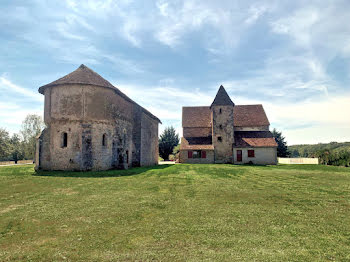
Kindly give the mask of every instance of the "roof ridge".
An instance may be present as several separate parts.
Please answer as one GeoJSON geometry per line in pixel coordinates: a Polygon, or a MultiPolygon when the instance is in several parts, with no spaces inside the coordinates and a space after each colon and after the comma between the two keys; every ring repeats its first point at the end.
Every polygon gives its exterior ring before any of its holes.
{"type": "Polygon", "coordinates": [[[200,107],[204,108],[208,108],[211,106],[182,106],[182,108],[199,108],[200,107]]]}
{"type": "Polygon", "coordinates": [[[237,105],[237,104],[234,106],[256,106],[260,105],[263,106],[263,104],[251,104],[237,105]]]}

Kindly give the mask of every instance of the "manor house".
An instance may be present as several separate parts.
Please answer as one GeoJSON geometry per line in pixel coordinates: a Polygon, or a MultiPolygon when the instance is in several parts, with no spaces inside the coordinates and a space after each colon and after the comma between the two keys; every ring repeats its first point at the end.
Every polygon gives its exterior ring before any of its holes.
{"type": "Polygon", "coordinates": [[[183,136],[181,140],[180,153],[180,162],[185,163],[227,163],[242,164],[246,163],[259,164],[277,164],[277,144],[272,134],[269,130],[270,124],[262,105],[235,105],[228,95],[223,86],[220,86],[217,94],[211,106],[189,107],[183,107],[182,112],[182,118],[183,136]]]}
{"type": "Polygon", "coordinates": [[[75,170],[79,171],[92,170],[105,170],[115,168],[124,169],[136,166],[156,165],[158,161],[158,129],[159,119],[125,95],[121,91],[99,75],[84,65],[81,65],[77,70],[51,83],[39,88],[39,92],[45,96],[44,113],[44,119],[46,126],[37,140],[36,161],[36,169],[51,170],[75,170]]]}

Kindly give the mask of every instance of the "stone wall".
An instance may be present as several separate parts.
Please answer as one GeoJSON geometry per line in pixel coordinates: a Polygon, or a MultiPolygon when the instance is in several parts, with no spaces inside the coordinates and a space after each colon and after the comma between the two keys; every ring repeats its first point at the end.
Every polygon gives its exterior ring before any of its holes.
{"type": "MultiPolygon", "coordinates": [[[[133,137],[133,141],[132,160],[132,164],[131,162],[132,167],[137,167],[141,165],[141,124],[142,112],[142,108],[138,106],[134,106],[133,123],[133,127],[132,125],[133,131],[132,130],[133,137]]],[[[158,130],[158,124],[157,126],[157,132],[158,130]]]]}
{"type": "Polygon", "coordinates": [[[33,160],[18,160],[17,163],[14,161],[0,161],[0,166],[3,165],[13,165],[17,164],[18,165],[29,164],[33,164],[33,160]]]}
{"type": "Polygon", "coordinates": [[[39,153],[37,157],[41,169],[52,170],[104,170],[114,168],[124,169],[132,166],[149,165],[154,165],[158,163],[158,121],[146,114],[140,106],[127,100],[119,95],[112,89],[101,87],[85,85],[68,85],[64,86],[56,86],[45,89],[45,106],[44,117],[47,127],[42,133],[36,146],[39,153]],[[67,147],[63,146],[63,134],[67,132],[67,147]],[[102,144],[103,136],[105,136],[105,145],[102,144]]]}
{"type": "Polygon", "coordinates": [[[179,162],[182,163],[189,163],[198,164],[202,164],[206,163],[207,164],[214,163],[214,151],[212,150],[203,150],[201,151],[206,151],[206,158],[188,158],[188,150],[181,150],[180,153],[179,158],[179,162]]]}
{"type": "Polygon", "coordinates": [[[318,165],[319,163],[319,159],[317,158],[278,158],[278,163],[281,164],[311,164],[318,165]]]}
{"type": "Polygon", "coordinates": [[[253,164],[264,165],[273,165],[277,164],[277,148],[273,147],[274,148],[269,147],[271,148],[234,148],[233,153],[234,151],[234,163],[237,164],[247,164],[251,161],[253,164]],[[238,162],[237,159],[237,150],[242,150],[242,162],[238,162]],[[254,150],[255,157],[248,157],[248,150],[254,150]]]}
{"type": "Polygon", "coordinates": [[[215,155],[215,163],[233,163],[232,152],[232,146],[234,142],[233,112],[234,108],[233,106],[212,106],[212,126],[213,130],[212,143],[214,145],[215,155]],[[221,141],[218,139],[221,138],[221,141]]]}
{"type": "Polygon", "coordinates": [[[45,89],[45,122],[48,123],[53,120],[68,120],[91,121],[107,121],[114,122],[115,119],[125,119],[129,121],[133,121],[133,110],[134,104],[121,97],[111,89],[102,87],[75,85],[69,85],[65,86],[58,86],[45,89]]]}
{"type": "Polygon", "coordinates": [[[158,122],[154,119],[144,113],[142,113],[141,120],[141,158],[140,165],[143,166],[152,165],[156,165],[158,162],[158,122]]]}

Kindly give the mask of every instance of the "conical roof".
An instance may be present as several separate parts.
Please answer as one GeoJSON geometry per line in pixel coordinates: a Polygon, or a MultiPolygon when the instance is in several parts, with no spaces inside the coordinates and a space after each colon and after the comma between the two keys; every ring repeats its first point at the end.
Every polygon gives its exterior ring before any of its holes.
{"type": "Polygon", "coordinates": [[[104,87],[113,89],[116,93],[128,101],[138,106],[140,106],[143,112],[155,119],[161,123],[159,119],[147,110],[139,105],[123,93],[117,88],[98,74],[86,66],[82,64],[81,66],[74,71],[59,79],[43,86],[38,89],[39,93],[44,94],[45,89],[49,87],[64,85],[71,84],[90,85],[104,87]]]}
{"type": "Polygon", "coordinates": [[[63,77],[57,80],[46,85],[40,87],[39,89],[39,93],[44,94],[44,92],[45,88],[53,86],[63,85],[68,84],[77,84],[92,85],[110,88],[116,89],[113,85],[98,74],[86,66],[82,64],[81,66],[74,71],[63,77]]]}
{"type": "Polygon", "coordinates": [[[221,85],[212,104],[211,103],[211,108],[212,106],[229,105],[234,106],[234,104],[227,93],[223,86],[221,85]]]}

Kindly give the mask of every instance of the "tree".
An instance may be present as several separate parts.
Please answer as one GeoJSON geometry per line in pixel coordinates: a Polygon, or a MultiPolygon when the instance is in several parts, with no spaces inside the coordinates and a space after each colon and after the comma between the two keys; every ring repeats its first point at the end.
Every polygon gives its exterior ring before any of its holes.
{"type": "Polygon", "coordinates": [[[24,157],[23,144],[20,139],[20,137],[17,133],[13,134],[10,140],[11,148],[11,160],[16,162],[17,164],[17,161],[23,159],[24,157]]]}
{"type": "Polygon", "coordinates": [[[11,146],[9,133],[6,129],[0,128],[0,160],[9,160],[11,152],[11,146]]]}
{"type": "Polygon", "coordinates": [[[279,132],[274,128],[272,132],[273,136],[275,139],[278,145],[277,150],[277,156],[280,157],[285,157],[289,156],[288,147],[287,148],[287,143],[284,136],[282,136],[282,132],[279,132]]]}
{"type": "Polygon", "coordinates": [[[35,150],[36,144],[36,138],[44,127],[45,126],[41,116],[40,116],[33,114],[29,114],[22,123],[21,136],[22,134],[23,139],[24,155],[26,159],[34,159],[35,150]]]}
{"type": "Polygon", "coordinates": [[[179,144],[175,146],[173,150],[171,155],[169,156],[169,160],[172,160],[177,161],[179,158],[180,148],[180,144],[179,144]]]}
{"type": "Polygon", "coordinates": [[[174,147],[178,145],[179,141],[179,137],[174,127],[170,126],[170,127],[165,128],[159,139],[159,153],[161,157],[165,160],[169,160],[169,156],[173,151],[174,147]]]}

